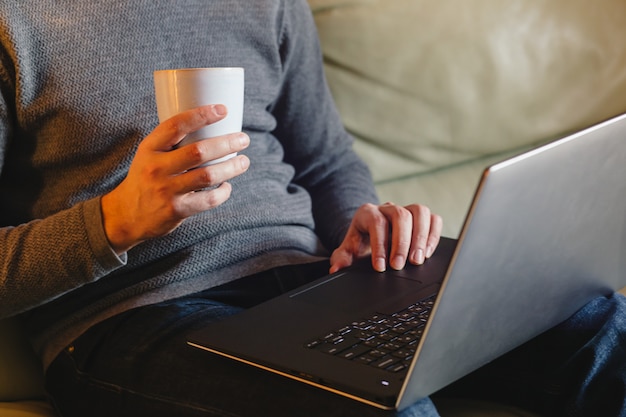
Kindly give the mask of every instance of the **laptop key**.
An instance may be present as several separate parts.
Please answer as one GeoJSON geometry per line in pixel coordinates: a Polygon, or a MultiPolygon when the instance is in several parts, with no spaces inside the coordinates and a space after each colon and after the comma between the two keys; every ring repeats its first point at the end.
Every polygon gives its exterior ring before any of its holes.
{"type": "Polygon", "coordinates": [[[399,349],[393,352],[392,355],[398,358],[403,359],[407,359],[411,357],[412,357],[416,350],[412,349],[408,349],[404,348],[403,349],[399,349]]]}
{"type": "Polygon", "coordinates": [[[368,365],[372,362],[376,360],[377,359],[367,354],[362,354],[364,355],[359,356],[354,359],[354,361],[364,364],[368,365]]]}
{"type": "Polygon", "coordinates": [[[391,356],[385,356],[369,364],[372,366],[376,367],[380,369],[386,369],[400,361],[398,358],[391,356]]]}
{"type": "Polygon", "coordinates": [[[430,297],[395,313],[389,314],[377,313],[368,318],[364,318],[354,321],[347,325],[339,327],[323,336],[305,344],[307,348],[313,349],[345,359],[352,360],[396,373],[407,369],[414,354],[417,344],[423,332],[428,315],[434,303],[434,297],[430,297]]]}
{"type": "Polygon", "coordinates": [[[364,354],[369,352],[372,349],[368,347],[363,345],[356,345],[342,352],[337,356],[339,356],[346,359],[353,359],[364,354]]]}
{"type": "Polygon", "coordinates": [[[385,369],[388,370],[388,371],[396,373],[406,370],[408,366],[406,364],[402,363],[396,363],[392,365],[389,367],[385,369]]]}

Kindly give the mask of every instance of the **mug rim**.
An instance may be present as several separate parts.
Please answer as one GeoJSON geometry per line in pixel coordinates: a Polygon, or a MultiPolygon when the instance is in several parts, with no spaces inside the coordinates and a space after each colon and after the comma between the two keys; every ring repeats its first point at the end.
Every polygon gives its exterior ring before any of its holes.
{"type": "Polygon", "coordinates": [[[154,73],[182,72],[195,72],[216,71],[223,72],[221,71],[228,72],[243,72],[245,68],[241,67],[199,67],[195,68],[191,67],[189,68],[185,68],[165,69],[155,70],[154,73]]]}

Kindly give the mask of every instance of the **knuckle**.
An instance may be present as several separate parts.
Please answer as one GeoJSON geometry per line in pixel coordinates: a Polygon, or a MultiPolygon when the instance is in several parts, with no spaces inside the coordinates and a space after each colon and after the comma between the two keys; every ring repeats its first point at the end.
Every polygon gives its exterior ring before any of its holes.
{"type": "Polygon", "coordinates": [[[212,169],[208,167],[205,168],[197,169],[198,173],[198,183],[202,184],[203,185],[210,185],[214,183],[215,179],[215,175],[212,169]]]}
{"type": "Polygon", "coordinates": [[[380,215],[376,215],[371,220],[374,227],[379,228],[385,228],[389,225],[388,221],[384,216],[380,215]]]}
{"type": "Polygon", "coordinates": [[[200,106],[193,109],[192,108],[192,112],[195,113],[195,116],[203,121],[208,122],[211,120],[214,115],[213,107],[211,106],[200,106]]]}
{"type": "Polygon", "coordinates": [[[375,204],[369,203],[364,203],[360,208],[362,211],[370,213],[374,213],[378,212],[378,208],[375,204]]]}
{"type": "Polygon", "coordinates": [[[403,249],[403,250],[407,249],[411,246],[411,242],[410,238],[404,238],[402,237],[398,239],[397,244],[399,249],[403,249]]]}
{"type": "Polygon", "coordinates": [[[243,149],[245,145],[249,140],[246,134],[242,132],[237,132],[239,133],[234,133],[229,135],[228,147],[231,152],[235,152],[243,149]]]}
{"type": "Polygon", "coordinates": [[[204,149],[199,142],[195,142],[185,147],[187,150],[187,157],[190,162],[195,164],[199,164],[204,162],[205,157],[205,153],[204,149]]]}
{"type": "Polygon", "coordinates": [[[430,209],[426,206],[422,204],[411,204],[406,207],[413,211],[419,212],[421,213],[426,211],[430,211],[430,209]]]}
{"type": "Polygon", "coordinates": [[[169,204],[164,204],[160,209],[161,214],[165,219],[176,220],[182,217],[182,209],[179,205],[174,202],[170,202],[169,204]]]}
{"type": "Polygon", "coordinates": [[[430,216],[431,212],[429,207],[421,204],[412,204],[407,207],[407,209],[419,216],[430,216]]]}
{"type": "Polygon", "coordinates": [[[148,182],[153,183],[157,180],[163,176],[163,168],[157,164],[152,165],[148,165],[144,166],[141,172],[142,177],[148,182]]]}
{"type": "Polygon", "coordinates": [[[211,208],[216,207],[222,203],[222,201],[218,196],[214,189],[206,193],[205,202],[207,206],[211,208]]]}
{"type": "Polygon", "coordinates": [[[422,205],[418,206],[420,207],[419,212],[426,217],[428,217],[432,216],[432,214],[431,210],[428,206],[422,205]]]}
{"type": "Polygon", "coordinates": [[[174,117],[167,120],[162,123],[162,127],[165,131],[166,135],[172,137],[181,136],[187,133],[184,128],[183,124],[179,121],[177,117],[174,117]]]}
{"type": "Polygon", "coordinates": [[[391,234],[392,228],[390,222],[389,222],[385,220],[377,220],[374,223],[373,231],[371,228],[370,231],[371,236],[372,240],[376,235],[373,233],[378,232],[378,236],[387,237],[390,232],[391,234]]]}
{"type": "Polygon", "coordinates": [[[425,232],[420,230],[417,234],[416,237],[417,242],[421,245],[425,245],[428,239],[429,235],[430,234],[426,233],[425,232]]]}
{"type": "Polygon", "coordinates": [[[202,122],[206,124],[214,122],[218,117],[217,115],[216,117],[216,108],[215,104],[210,106],[202,106],[197,108],[197,113],[199,116],[202,122]]]}
{"type": "Polygon", "coordinates": [[[224,183],[219,187],[213,190],[207,192],[205,198],[205,203],[210,207],[216,207],[220,205],[226,201],[230,196],[231,192],[231,188],[228,183],[224,183]]]}
{"type": "Polygon", "coordinates": [[[413,214],[407,209],[402,207],[396,206],[394,209],[394,214],[399,220],[404,221],[409,221],[413,218],[413,214]]]}
{"type": "Polygon", "coordinates": [[[383,208],[383,212],[387,217],[396,221],[404,222],[409,221],[413,218],[412,212],[408,209],[404,207],[389,203],[387,203],[382,206],[383,208]]]}

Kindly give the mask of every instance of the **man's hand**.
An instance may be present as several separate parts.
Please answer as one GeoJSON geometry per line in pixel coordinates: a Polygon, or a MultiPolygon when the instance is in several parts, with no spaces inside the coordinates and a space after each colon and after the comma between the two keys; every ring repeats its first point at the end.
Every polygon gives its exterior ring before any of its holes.
{"type": "Polygon", "coordinates": [[[331,264],[330,272],[332,273],[350,265],[358,258],[371,254],[373,268],[380,272],[384,271],[388,265],[392,268],[398,270],[403,268],[407,262],[418,265],[422,263],[433,254],[439,242],[443,223],[441,217],[431,213],[428,207],[421,205],[398,206],[391,203],[387,203],[379,206],[371,204],[364,205],[357,210],[342,244],[333,252],[330,260],[331,264]]]}
{"type": "Polygon", "coordinates": [[[249,137],[243,133],[236,133],[208,139],[177,148],[177,144],[188,134],[226,117],[226,108],[222,105],[210,105],[184,112],[160,124],[140,143],[126,178],[111,192],[102,197],[101,203],[105,232],[113,249],[120,254],[145,240],[165,235],[177,228],[186,218],[220,205],[230,198],[232,188],[226,181],[240,175],[249,168],[249,159],[242,155],[214,165],[200,166],[206,162],[245,149],[249,144],[249,137]],[[210,190],[205,188],[219,186],[210,190]]]}

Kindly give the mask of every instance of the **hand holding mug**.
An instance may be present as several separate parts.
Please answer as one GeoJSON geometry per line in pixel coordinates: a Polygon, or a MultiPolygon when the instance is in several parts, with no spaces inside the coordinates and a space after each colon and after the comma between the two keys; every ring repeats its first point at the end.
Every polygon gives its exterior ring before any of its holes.
{"type": "Polygon", "coordinates": [[[105,232],[112,248],[119,254],[148,239],[165,235],[177,228],[186,218],[220,205],[230,197],[231,187],[228,180],[248,170],[249,160],[245,155],[237,155],[217,164],[206,165],[208,161],[239,153],[249,145],[249,137],[242,131],[192,143],[183,147],[171,149],[190,133],[223,119],[227,109],[222,105],[209,105],[181,113],[163,122],[140,143],[126,178],[111,192],[102,197],[101,204],[105,232]],[[222,184],[211,190],[197,191],[216,184],[222,184]]]}

